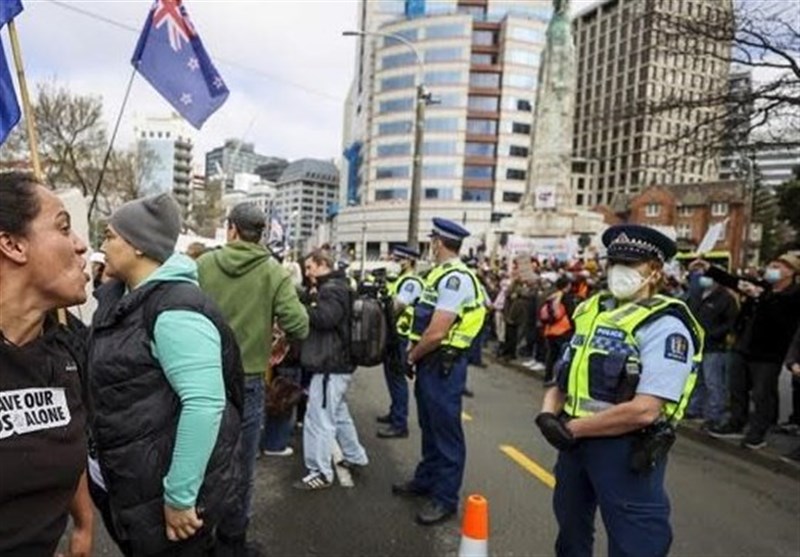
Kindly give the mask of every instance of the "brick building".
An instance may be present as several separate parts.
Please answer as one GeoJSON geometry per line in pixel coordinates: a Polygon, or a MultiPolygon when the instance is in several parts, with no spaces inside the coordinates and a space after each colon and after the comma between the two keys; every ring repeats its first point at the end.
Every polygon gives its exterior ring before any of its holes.
{"type": "Polygon", "coordinates": [[[674,229],[680,251],[692,251],[697,247],[711,225],[727,219],[727,224],[714,249],[729,251],[733,268],[739,267],[742,260],[744,232],[747,218],[746,205],[747,198],[745,184],[739,181],[722,181],[707,183],[693,183],[664,186],[651,186],[636,194],[616,194],[611,204],[596,207],[595,211],[600,212],[608,224],[631,223],[674,229]]]}

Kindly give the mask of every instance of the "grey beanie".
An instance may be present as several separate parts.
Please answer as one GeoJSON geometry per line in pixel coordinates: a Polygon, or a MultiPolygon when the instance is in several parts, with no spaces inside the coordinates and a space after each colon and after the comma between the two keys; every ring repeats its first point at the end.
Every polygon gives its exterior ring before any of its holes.
{"type": "Polygon", "coordinates": [[[169,194],[163,193],[131,201],[124,204],[111,216],[110,224],[117,233],[136,249],[142,252],[148,257],[160,263],[165,261],[174,253],[175,247],[181,228],[181,220],[179,206],[169,194]]]}

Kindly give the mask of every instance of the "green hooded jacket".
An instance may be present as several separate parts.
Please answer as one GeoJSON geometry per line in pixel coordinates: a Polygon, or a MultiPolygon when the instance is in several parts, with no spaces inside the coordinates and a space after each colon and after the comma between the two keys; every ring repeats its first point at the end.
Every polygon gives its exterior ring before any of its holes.
{"type": "Polygon", "coordinates": [[[287,271],[261,246],[254,243],[237,240],[229,243],[222,248],[204,255],[197,260],[200,287],[216,302],[234,332],[240,348],[245,373],[249,375],[263,374],[266,370],[271,351],[273,323],[277,323],[290,339],[304,339],[309,333],[309,322],[307,312],[299,300],[294,286],[287,271]]]}

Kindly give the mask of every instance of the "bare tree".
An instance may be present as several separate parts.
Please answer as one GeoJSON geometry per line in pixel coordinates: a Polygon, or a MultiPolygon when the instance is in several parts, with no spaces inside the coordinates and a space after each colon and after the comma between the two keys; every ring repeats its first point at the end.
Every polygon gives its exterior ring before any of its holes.
{"type": "Polygon", "coordinates": [[[800,21],[795,3],[770,0],[736,0],[732,9],[725,9],[727,1],[695,3],[696,12],[688,15],[683,11],[666,9],[666,3],[647,2],[642,17],[654,36],[652,56],[691,63],[696,60],[720,77],[718,86],[700,90],[687,83],[672,83],[659,94],[643,96],[629,105],[615,108],[612,115],[603,115],[617,120],[652,115],[668,116],[673,122],[669,132],[650,148],[673,152],[672,165],[689,156],[700,158],[716,157],[725,152],[733,152],[746,144],[761,143],[779,143],[800,135],[800,21]],[[755,74],[751,87],[731,88],[726,78],[729,71],[749,71],[755,74]]]}

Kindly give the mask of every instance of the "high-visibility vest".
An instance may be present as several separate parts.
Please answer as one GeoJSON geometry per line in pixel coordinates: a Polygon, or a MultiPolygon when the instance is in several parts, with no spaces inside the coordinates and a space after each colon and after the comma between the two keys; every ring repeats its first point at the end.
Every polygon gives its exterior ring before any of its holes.
{"type": "Polygon", "coordinates": [[[408,338],[413,342],[418,342],[429,325],[438,301],[438,285],[443,280],[447,280],[448,276],[454,272],[462,273],[468,276],[472,283],[475,294],[474,300],[461,308],[457,317],[441,345],[466,350],[482,328],[486,312],[485,301],[482,289],[476,275],[462,261],[452,261],[437,266],[426,276],[424,289],[414,309],[411,331],[408,338]]]}
{"type": "MultiPolygon", "coordinates": [[[[418,297],[409,304],[405,306],[396,319],[396,330],[398,335],[402,337],[407,337],[410,331],[413,318],[414,306],[418,299],[418,297]]],[[[410,272],[402,275],[393,283],[389,289],[390,296],[394,299],[402,289],[409,281],[417,283],[422,290],[424,287],[424,283],[422,279],[414,274],[410,272]]]]}
{"type": "MultiPolygon", "coordinates": [[[[635,334],[640,327],[663,315],[672,315],[682,321],[689,330],[694,347],[691,372],[678,402],[667,402],[662,409],[662,416],[676,424],[682,417],[697,379],[697,370],[702,360],[704,331],[685,304],[677,299],[660,295],[644,300],[625,303],[612,310],[602,311],[602,303],[611,296],[606,291],[592,297],[579,305],[574,313],[575,332],[570,343],[569,363],[564,411],[572,417],[590,416],[617,404],[617,387],[626,373],[639,373],[641,369],[638,346],[635,334]]],[[[660,373],[657,369],[647,373],[660,373]]]]}

